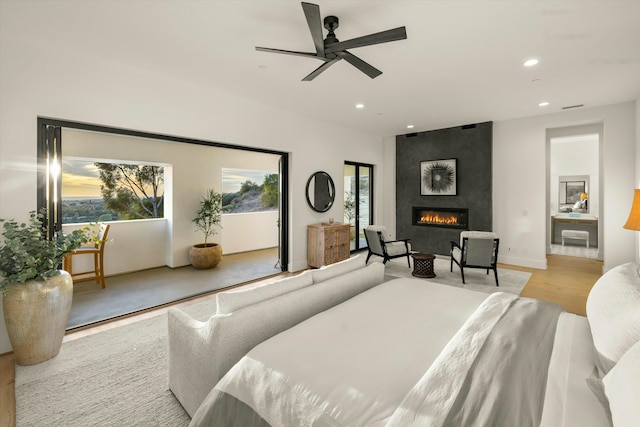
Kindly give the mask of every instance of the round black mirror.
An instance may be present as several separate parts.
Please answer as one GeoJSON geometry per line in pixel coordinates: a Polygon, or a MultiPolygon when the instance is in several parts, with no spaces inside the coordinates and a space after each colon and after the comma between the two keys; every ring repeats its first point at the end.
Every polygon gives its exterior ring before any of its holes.
{"type": "Polygon", "coordinates": [[[319,171],[310,176],[306,186],[306,195],[309,206],[316,212],[327,212],[333,204],[335,197],[335,188],[334,183],[330,175],[323,171],[319,171]]]}

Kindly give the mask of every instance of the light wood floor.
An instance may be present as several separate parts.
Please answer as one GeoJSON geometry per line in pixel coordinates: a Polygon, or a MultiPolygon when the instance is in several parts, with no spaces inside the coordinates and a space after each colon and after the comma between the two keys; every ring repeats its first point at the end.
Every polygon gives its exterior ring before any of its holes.
{"type": "MultiPolygon", "coordinates": [[[[558,255],[548,255],[548,270],[542,270],[505,265],[501,267],[533,273],[531,277],[521,293],[522,296],[534,298],[556,303],[569,312],[581,315],[586,315],[586,299],[591,288],[602,272],[602,261],[590,259],[558,255]]],[[[0,356],[0,427],[11,427],[15,426],[14,360],[11,352],[0,356]]],[[[166,311],[166,307],[79,331],[75,331],[65,336],[65,341],[77,338],[106,329],[137,321],[143,318],[158,314],[157,310],[166,311]]],[[[204,296],[190,301],[179,303],[185,305],[200,302],[204,298],[209,298],[213,296],[204,296]]],[[[272,278],[267,280],[276,280],[272,278]]]]}

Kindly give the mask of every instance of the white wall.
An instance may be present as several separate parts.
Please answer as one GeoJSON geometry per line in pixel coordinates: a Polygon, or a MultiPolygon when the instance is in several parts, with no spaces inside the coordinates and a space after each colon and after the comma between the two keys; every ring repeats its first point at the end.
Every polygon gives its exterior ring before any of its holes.
{"type": "Polygon", "coordinates": [[[226,214],[222,218],[222,229],[220,233],[221,244],[223,249],[223,254],[229,254],[275,247],[278,246],[278,211],[265,211],[267,212],[226,214]]]}
{"type": "MultiPolygon", "coordinates": [[[[27,219],[29,211],[36,209],[36,118],[41,116],[176,136],[269,149],[290,153],[289,236],[289,268],[294,271],[306,268],[306,226],[332,217],[343,218],[342,203],[336,203],[329,212],[322,214],[312,211],[307,205],[304,194],[307,178],[316,170],[324,170],[334,177],[337,195],[343,193],[342,177],[344,160],[354,160],[376,165],[376,183],[384,183],[384,167],[382,163],[382,138],[362,133],[305,117],[216,90],[192,85],[189,81],[178,81],[132,68],[127,63],[117,63],[106,57],[101,61],[87,61],[82,53],[62,49],[54,50],[24,42],[20,35],[29,31],[29,19],[24,18],[19,25],[2,28],[0,56],[0,203],[0,218],[27,219]]],[[[4,318],[0,316],[0,354],[11,350],[4,324],[4,318]]],[[[185,218],[183,224],[174,224],[174,230],[191,228],[187,216],[173,211],[174,217],[185,218]]],[[[379,186],[374,196],[381,204],[384,198],[379,186]]],[[[198,182],[190,182],[202,192],[207,186],[198,182]]],[[[173,210],[191,211],[192,207],[175,206],[173,210]]],[[[194,169],[206,166],[200,162],[193,162],[194,169]]],[[[376,209],[376,218],[382,219],[382,210],[376,209]]],[[[173,245],[181,239],[176,230],[173,245]]]]}
{"type": "MultiPolygon", "coordinates": [[[[172,233],[167,219],[149,219],[132,221],[111,221],[105,252],[105,275],[109,276],[133,272],[163,266],[172,266],[168,264],[168,256],[176,251],[170,249],[169,240],[172,233]]],[[[262,249],[278,247],[278,211],[267,211],[254,213],[224,214],[221,221],[222,229],[215,239],[222,247],[224,255],[262,249]]],[[[82,256],[73,258],[73,268],[75,272],[90,271],[93,267],[93,256],[82,256]]],[[[175,267],[190,265],[189,261],[182,252],[188,253],[189,246],[180,248],[178,252],[184,264],[175,267]]],[[[63,225],[63,233],[69,233],[73,230],[90,224],[63,225]]],[[[196,243],[201,243],[196,232],[187,235],[196,243]]]]}
{"type": "MultiPolygon", "coordinates": [[[[126,221],[117,221],[109,222],[110,227],[104,251],[105,263],[105,275],[108,276],[143,270],[166,265],[166,259],[165,255],[167,246],[168,221],[164,219],[147,219],[149,220],[126,221]]],[[[93,256],[75,256],[73,260],[73,272],[90,271],[93,267],[93,256]]],[[[88,224],[63,225],[63,232],[68,233],[82,226],[88,226],[88,224]]]]}
{"type": "Polygon", "coordinates": [[[600,177],[602,190],[600,195],[603,229],[604,271],[617,265],[633,260],[635,235],[622,227],[628,213],[635,181],[635,156],[636,114],[634,102],[620,104],[519,119],[495,122],[493,143],[494,175],[493,197],[494,203],[494,229],[501,237],[501,248],[510,247],[514,248],[511,253],[502,252],[501,262],[538,268],[546,268],[545,234],[546,210],[546,133],[548,129],[602,123],[604,129],[601,156],[602,168],[600,177]]]}

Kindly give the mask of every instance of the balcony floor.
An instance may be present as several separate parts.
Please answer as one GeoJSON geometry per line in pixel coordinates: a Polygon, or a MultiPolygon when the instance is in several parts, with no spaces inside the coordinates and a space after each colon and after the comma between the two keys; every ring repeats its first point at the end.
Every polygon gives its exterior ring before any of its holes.
{"type": "Polygon", "coordinates": [[[176,268],[160,267],[132,273],[106,277],[106,288],[102,289],[99,284],[92,281],[86,281],[74,283],[73,301],[70,315],[67,325],[68,330],[115,318],[232,286],[281,273],[278,261],[278,247],[229,255],[224,255],[220,263],[215,268],[207,270],[199,270],[190,266],[176,268]]]}

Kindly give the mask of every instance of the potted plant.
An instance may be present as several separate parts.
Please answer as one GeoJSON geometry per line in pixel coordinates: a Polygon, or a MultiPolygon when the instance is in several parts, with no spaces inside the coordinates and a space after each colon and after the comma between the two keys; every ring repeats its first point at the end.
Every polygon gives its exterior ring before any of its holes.
{"type": "Polygon", "coordinates": [[[32,210],[28,223],[18,223],[14,220],[0,219],[3,224],[3,240],[0,244],[0,287],[3,297],[3,309],[6,326],[16,362],[21,365],[33,365],[55,357],[59,352],[69,316],[73,292],[73,282],[69,273],[60,269],[61,264],[65,256],[91,240],[88,226],[65,235],[61,234],[52,239],[48,239],[43,231],[44,209],[39,214],[32,210]]]}
{"type": "Polygon", "coordinates": [[[206,193],[202,198],[198,209],[195,216],[192,220],[198,230],[204,232],[204,243],[197,244],[191,247],[189,253],[189,257],[193,266],[200,269],[206,269],[215,267],[220,261],[222,257],[222,249],[220,245],[212,242],[208,242],[209,237],[214,236],[217,232],[217,227],[221,227],[222,201],[222,195],[212,189],[208,189],[206,193]]]}
{"type": "Polygon", "coordinates": [[[344,216],[347,221],[350,225],[350,240],[355,240],[355,226],[353,222],[356,213],[355,210],[356,204],[354,195],[350,192],[345,193],[344,208],[344,216]]]}

